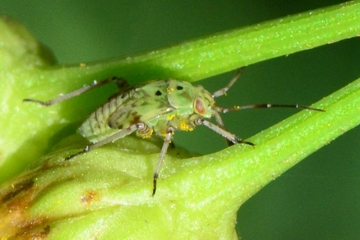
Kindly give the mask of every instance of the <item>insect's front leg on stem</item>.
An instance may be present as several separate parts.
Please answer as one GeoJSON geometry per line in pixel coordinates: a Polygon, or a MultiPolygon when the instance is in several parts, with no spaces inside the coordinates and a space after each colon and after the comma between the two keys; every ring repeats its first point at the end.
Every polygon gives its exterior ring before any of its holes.
{"type": "Polygon", "coordinates": [[[212,123],[205,119],[196,119],[195,122],[196,125],[203,125],[207,127],[215,132],[219,134],[228,140],[235,144],[238,143],[245,144],[253,146],[256,144],[253,144],[253,143],[241,140],[240,138],[235,135],[231,133],[212,123]]]}

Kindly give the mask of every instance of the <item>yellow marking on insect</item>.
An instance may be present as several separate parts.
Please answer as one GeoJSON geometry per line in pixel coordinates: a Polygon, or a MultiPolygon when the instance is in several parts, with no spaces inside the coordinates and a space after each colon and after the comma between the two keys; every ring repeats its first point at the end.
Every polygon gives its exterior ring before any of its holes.
{"type": "MultiPolygon", "coordinates": [[[[163,132],[162,131],[161,136],[166,137],[167,137],[168,133],[169,132],[163,132]]],[[[171,132],[172,136],[174,133],[175,132],[171,132]]],[[[172,142],[171,140],[170,143],[172,142]]]]}
{"type": "Polygon", "coordinates": [[[142,136],[143,139],[147,139],[151,137],[153,133],[154,130],[151,128],[150,128],[148,133],[147,134],[142,136]]]}
{"type": "Polygon", "coordinates": [[[173,87],[168,87],[167,89],[167,93],[170,94],[175,90],[173,87]]]}
{"type": "Polygon", "coordinates": [[[171,121],[175,116],[175,114],[174,114],[167,116],[167,120],[171,121]]]}
{"type": "Polygon", "coordinates": [[[188,125],[186,120],[182,120],[180,123],[180,129],[183,131],[191,131],[195,129],[193,127],[188,125]]]}

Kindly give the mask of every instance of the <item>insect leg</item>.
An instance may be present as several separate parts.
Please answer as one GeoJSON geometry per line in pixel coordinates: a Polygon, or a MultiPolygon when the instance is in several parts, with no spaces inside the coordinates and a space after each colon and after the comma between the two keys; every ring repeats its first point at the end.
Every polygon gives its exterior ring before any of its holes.
{"type": "Polygon", "coordinates": [[[121,131],[114,134],[107,138],[95,143],[91,145],[87,145],[83,150],[79,152],[69,156],[65,158],[65,160],[69,160],[77,156],[88,152],[94,149],[109,143],[112,142],[116,141],[116,140],[124,137],[134,132],[134,131],[141,130],[148,128],[148,126],[144,123],[140,122],[132,125],[129,127],[122,130],[121,131]]]}
{"type": "Polygon", "coordinates": [[[235,144],[238,143],[246,144],[254,146],[254,144],[250,142],[244,141],[239,138],[233,134],[210,122],[204,119],[196,119],[195,122],[196,125],[203,125],[207,127],[217,133],[221,135],[228,140],[235,144]]]}
{"type": "Polygon", "coordinates": [[[156,192],[157,180],[159,175],[160,169],[164,159],[166,153],[169,146],[172,141],[173,135],[175,130],[171,127],[170,126],[167,130],[167,132],[160,154],[159,159],[156,165],[155,170],[153,177],[153,189],[152,196],[154,196],[156,192]]]}
{"type": "Polygon", "coordinates": [[[235,111],[247,109],[264,108],[284,107],[287,108],[295,108],[304,109],[322,112],[325,112],[325,110],[301,105],[295,104],[276,104],[264,103],[262,104],[256,104],[241,106],[236,106],[229,108],[224,108],[216,106],[215,109],[215,111],[222,113],[226,113],[231,111],[235,111]]]}
{"type": "Polygon", "coordinates": [[[240,76],[242,72],[243,68],[244,69],[243,67],[237,70],[236,74],[226,86],[221,89],[218,90],[213,93],[212,96],[213,98],[221,96],[225,94],[226,94],[226,93],[236,81],[240,76]]]}
{"type": "Polygon", "coordinates": [[[111,77],[98,82],[94,80],[93,84],[86,86],[66,94],[60,96],[50,100],[44,101],[37,100],[35,99],[23,99],[24,102],[32,102],[40,104],[45,106],[49,106],[69,99],[79,95],[83,93],[98,87],[103,86],[109,83],[115,82],[119,88],[121,88],[129,86],[127,82],[123,78],[115,77],[111,77]]]}
{"type": "MultiPolygon", "coordinates": [[[[222,119],[219,113],[215,111],[214,112],[214,116],[216,121],[223,130],[227,131],[225,127],[222,119]]],[[[227,145],[230,146],[234,145],[234,143],[228,139],[226,138],[227,145]]]]}

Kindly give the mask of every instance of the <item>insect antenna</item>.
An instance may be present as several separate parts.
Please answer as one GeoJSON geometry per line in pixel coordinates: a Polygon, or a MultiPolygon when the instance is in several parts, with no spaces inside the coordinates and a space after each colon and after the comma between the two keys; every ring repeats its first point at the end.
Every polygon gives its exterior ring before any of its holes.
{"type": "MultiPolygon", "coordinates": [[[[310,110],[314,111],[325,112],[325,110],[296,104],[276,104],[265,103],[261,104],[256,104],[240,106],[236,106],[228,108],[221,107],[217,106],[214,107],[214,115],[216,120],[225,131],[225,127],[223,122],[219,114],[220,113],[225,113],[233,111],[243,110],[247,109],[266,108],[273,108],[277,107],[290,108],[296,108],[310,110]]],[[[234,145],[234,142],[229,140],[230,139],[226,139],[227,141],[228,146],[230,146],[234,145]]],[[[249,142],[243,142],[243,141],[239,143],[244,143],[250,145],[254,145],[253,143],[249,142]]]]}
{"type": "MultiPolygon", "coordinates": [[[[225,113],[230,111],[234,111],[246,109],[265,108],[281,107],[290,108],[297,108],[311,110],[316,111],[325,112],[324,110],[310,107],[296,104],[279,104],[263,103],[261,104],[254,104],[242,106],[236,106],[229,108],[218,107],[218,106],[214,107],[214,110],[220,113],[225,113]]],[[[228,84],[224,87],[214,92],[212,95],[213,98],[218,97],[224,95],[226,95],[226,93],[232,86],[240,76],[244,68],[243,66],[242,68],[238,69],[235,75],[228,84]]],[[[219,123],[223,128],[224,126],[221,122],[221,118],[219,123]]]]}
{"type": "Polygon", "coordinates": [[[98,82],[99,81],[94,81],[93,84],[86,86],[83,87],[68,93],[55,98],[50,100],[44,101],[33,99],[23,99],[24,102],[31,102],[40,104],[46,106],[50,106],[57,103],[64,101],[82,94],[86,92],[101,86],[103,86],[110,83],[115,82],[119,88],[122,88],[130,86],[129,85],[123,78],[115,77],[111,77],[98,82]]]}
{"type": "Polygon", "coordinates": [[[277,107],[290,108],[296,108],[310,110],[314,111],[325,112],[325,110],[296,104],[275,104],[267,103],[263,103],[261,104],[255,104],[240,106],[236,106],[228,108],[218,107],[219,106],[214,107],[214,110],[217,112],[222,113],[226,113],[231,111],[235,111],[248,109],[265,108],[273,108],[277,107]]]}

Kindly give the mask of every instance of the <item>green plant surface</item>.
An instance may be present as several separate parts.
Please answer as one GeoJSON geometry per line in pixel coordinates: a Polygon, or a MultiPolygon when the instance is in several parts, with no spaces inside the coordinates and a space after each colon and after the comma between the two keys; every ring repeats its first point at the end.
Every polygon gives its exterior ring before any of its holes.
{"type": "MultiPolygon", "coordinates": [[[[232,31],[185,43],[178,46],[120,60],[77,66],[54,66],[48,54],[23,27],[9,20],[2,20],[0,38],[3,42],[0,59],[3,63],[0,76],[7,83],[1,91],[3,97],[2,136],[2,163],[1,176],[3,181],[23,169],[25,165],[41,156],[46,149],[50,153],[20,175],[4,184],[0,191],[2,203],[0,210],[0,233],[6,237],[17,236],[47,236],[51,238],[82,237],[96,236],[104,238],[168,238],[175,235],[180,239],[196,238],[203,239],[235,239],[235,216],[240,205],[276,177],[308,155],[359,123],[359,80],[316,103],[315,107],[326,109],[325,113],[303,111],[248,140],[257,143],[255,147],[238,145],[210,155],[189,158],[189,154],[178,148],[173,149],[167,154],[165,166],[162,170],[157,195],[151,199],[151,178],[161,143],[129,137],[68,162],[63,161],[64,157],[81,148],[86,142],[75,137],[64,141],[54,149],[54,145],[64,136],[64,128],[80,120],[98,105],[92,94],[47,108],[21,102],[22,98],[50,99],[60,92],[67,92],[86,83],[92,78],[99,79],[112,75],[120,75],[134,83],[144,80],[171,77],[193,81],[260,61],[355,36],[360,32],[360,3],[357,1],[310,12],[238,30],[232,31]],[[118,222],[128,224],[119,230],[118,222]]],[[[106,100],[104,95],[99,101],[106,100]]]]}

